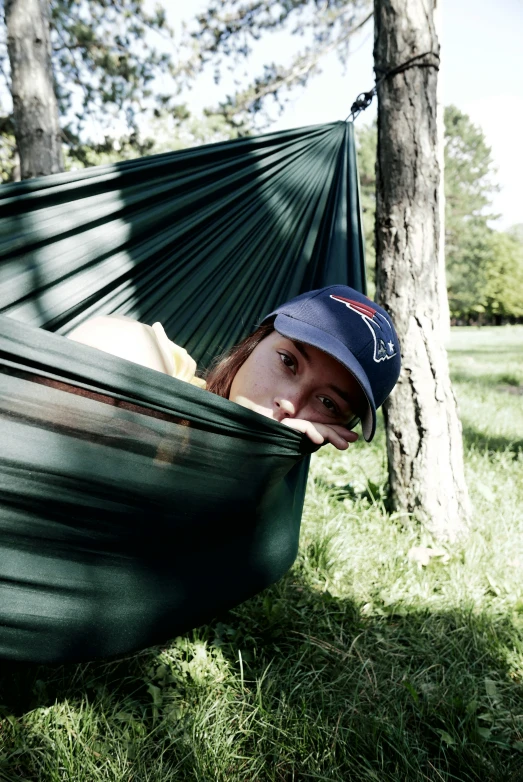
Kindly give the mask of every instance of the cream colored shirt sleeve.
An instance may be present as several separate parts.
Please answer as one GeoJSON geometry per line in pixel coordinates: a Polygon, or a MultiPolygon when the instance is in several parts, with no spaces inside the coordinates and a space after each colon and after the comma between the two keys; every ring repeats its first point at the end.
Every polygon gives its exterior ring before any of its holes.
{"type": "Polygon", "coordinates": [[[71,339],[168,375],[203,388],[207,387],[204,381],[196,377],[196,363],[185,349],[169,340],[161,324],[157,322],[152,327],[124,316],[98,316],[82,324],[67,335],[71,339]]]}
{"type": "Polygon", "coordinates": [[[206,387],[205,381],[195,376],[197,367],[196,363],[186,350],[169,340],[161,324],[157,321],[152,327],[160,350],[171,375],[176,378],[190,383],[202,388],[206,387]]]}

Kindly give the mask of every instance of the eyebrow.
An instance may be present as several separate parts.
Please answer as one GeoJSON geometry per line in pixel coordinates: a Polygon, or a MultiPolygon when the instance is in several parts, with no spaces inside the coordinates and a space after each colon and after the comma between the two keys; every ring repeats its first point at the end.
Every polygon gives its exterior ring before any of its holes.
{"type": "Polygon", "coordinates": [[[311,359],[309,354],[305,347],[302,343],[297,341],[291,340],[291,341],[296,348],[301,354],[308,363],[310,363],[311,359]]]}
{"type": "Polygon", "coordinates": [[[353,402],[349,394],[341,389],[337,386],[331,383],[327,384],[328,388],[332,389],[352,408],[352,404],[353,402]]]}

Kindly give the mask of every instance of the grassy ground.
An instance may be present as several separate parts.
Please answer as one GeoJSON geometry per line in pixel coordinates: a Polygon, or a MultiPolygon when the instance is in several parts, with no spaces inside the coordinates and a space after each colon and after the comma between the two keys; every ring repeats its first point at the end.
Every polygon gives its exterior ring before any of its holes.
{"type": "Polygon", "coordinates": [[[466,544],[435,555],[425,567],[412,556],[412,549],[434,543],[421,529],[402,526],[384,507],[386,469],[382,431],[373,446],[360,445],[341,455],[325,449],[316,456],[311,473],[299,559],[284,581],[214,623],[164,647],[153,648],[124,661],[53,668],[3,666],[0,682],[0,780],[36,780],[48,782],[179,782],[243,782],[471,780],[523,782],[523,327],[455,330],[449,355],[464,429],[467,477],[475,511],[473,531],[466,544]]]}

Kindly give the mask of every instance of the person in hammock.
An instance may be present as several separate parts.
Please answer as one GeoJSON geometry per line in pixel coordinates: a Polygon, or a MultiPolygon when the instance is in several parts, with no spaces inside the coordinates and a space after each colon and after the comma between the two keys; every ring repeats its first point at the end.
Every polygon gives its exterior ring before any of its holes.
{"type": "Polygon", "coordinates": [[[85,322],[68,334],[69,338],[199,386],[303,433],[318,445],[328,442],[343,451],[359,437],[352,430],[360,420],[365,441],[370,441],[375,433],[377,408],[385,401],[396,383],[400,372],[400,350],[397,336],[390,317],[382,307],[348,286],[335,285],[303,294],[280,306],[264,318],[258,328],[212,366],[205,381],[196,376],[196,364],[185,350],[168,339],[160,322],[149,326],[123,316],[99,316],[85,322]]]}

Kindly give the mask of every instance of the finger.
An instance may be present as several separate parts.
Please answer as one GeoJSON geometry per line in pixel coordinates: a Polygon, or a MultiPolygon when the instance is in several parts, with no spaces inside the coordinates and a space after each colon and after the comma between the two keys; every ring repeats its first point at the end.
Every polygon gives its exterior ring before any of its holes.
{"type": "Polygon", "coordinates": [[[344,429],[338,433],[350,443],[356,442],[359,438],[359,435],[355,432],[354,432],[350,430],[344,429]]]}
{"type": "Polygon", "coordinates": [[[287,418],[282,420],[282,423],[308,436],[311,441],[317,445],[321,445],[326,442],[330,443],[339,450],[346,450],[349,443],[355,442],[359,439],[359,435],[343,426],[336,424],[327,424],[316,422],[311,422],[304,419],[299,419],[287,418]]]}
{"type": "Polygon", "coordinates": [[[335,447],[340,450],[346,450],[349,446],[350,443],[356,442],[359,438],[357,434],[342,427],[335,426],[337,427],[328,427],[328,431],[326,435],[327,440],[335,447]]]}
{"type": "Polygon", "coordinates": [[[337,449],[340,450],[346,450],[349,446],[349,442],[343,437],[336,432],[332,430],[327,434],[327,441],[337,449]]]}
{"type": "Polygon", "coordinates": [[[320,445],[324,443],[326,438],[324,433],[314,424],[310,422],[302,422],[306,426],[302,426],[299,430],[306,434],[311,441],[315,444],[320,445]]]}
{"type": "Polygon", "coordinates": [[[320,445],[324,443],[325,437],[316,425],[302,419],[296,419],[286,418],[281,421],[281,423],[289,427],[306,435],[315,444],[320,445]]]}

